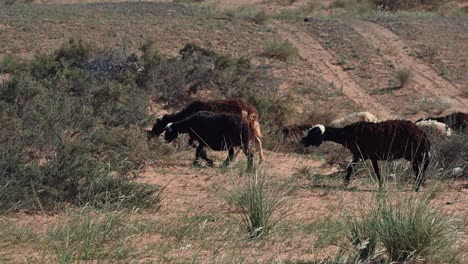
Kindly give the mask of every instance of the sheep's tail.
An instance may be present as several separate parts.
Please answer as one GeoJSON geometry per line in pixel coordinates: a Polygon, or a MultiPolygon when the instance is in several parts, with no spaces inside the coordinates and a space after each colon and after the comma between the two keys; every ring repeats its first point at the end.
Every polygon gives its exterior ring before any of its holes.
{"type": "Polygon", "coordinates": [[[261,138],[262,136],[261,129],[260,131],[260,126],[258,120],[258,115],[255,113],[253,113],[249,114],[246,110],[242,110],[242,117],[247,124],[249,125],[249,129],[253,135],[254,137],[261,138]]]}

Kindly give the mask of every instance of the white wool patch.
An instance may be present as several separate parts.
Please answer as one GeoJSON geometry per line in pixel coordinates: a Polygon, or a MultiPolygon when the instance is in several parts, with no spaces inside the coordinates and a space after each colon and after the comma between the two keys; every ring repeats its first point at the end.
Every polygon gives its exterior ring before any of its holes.
{"type": "Polygon", "coordinates": [[[358,122],[363,122],[361,121],[367,122],[371,122],[375,123],[378,122],[378,118],[374,115],[368,112],[357,112],[341,118],[335,120],[330,123],[330,126],[335,127],[342,127],[358,122]]]}
{"type": "Polygon", "coordinates": [[[319,124],[317,125],[316,125],[308,130],[308,133],[313,129],[318,127],[321,131],[322,136],[323,135],[325,131],[325,126],[319,124]]]}
{"type": "Polygon", "coordinates": [[[434,132],[439,135],[450,137],[452,134],[452,129],[445,124],[434,120],[423,120],[425,121],[420,121],[416,123],[417,126],[427,132],[432,133],[434,132]]]}
{"type": "Polygon", "coordinates": [[[165,128],[165,129],[167,132],[171,132],[172,130],[171,126],[172,126],[173,123],[169,123],[165,128]]]}

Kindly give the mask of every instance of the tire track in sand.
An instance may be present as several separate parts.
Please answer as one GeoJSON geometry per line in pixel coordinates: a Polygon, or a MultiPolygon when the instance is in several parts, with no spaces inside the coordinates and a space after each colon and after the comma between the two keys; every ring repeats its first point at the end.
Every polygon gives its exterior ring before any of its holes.
{"type": "Polygon", "coordinates": [[[364,21],[360,21],[350,25],[354,30],[366,39],[373,46],[383,51],[382,56],[387,60],[399,68],[405,67],[410,69],[412,73],[412,81],[415,83],[414,88],[417,93],[421,93],[422,95],[447,97],[451,99],[451,111],[462,111],[467,112],[468,108],[468,100],[462,97],[462,91],[456,85],[440,76],[433,68],[408,55],[405,49],[406,44],[395,33],[384,27],[375,23],[364,21]],[[392,51],[391,54],[386,54],[386,51],[392,51]]]}
{"type": "Polygon", "coordinates": [[[333,83],[338,87],[341,87],[344,94],[357,104],[376,114],[382,119],[391,119],[393,116],[384,105],[378,102],[368,94],[338,65],[332,64],[336,60],[332,53],[328,51],[316,40],[309,34],[303,30],[294,26],[281,23],[276,21],[272,23],[275,27],[280,37],[288,41],[296,47],[301,58],[314,65],[314,67],[321,78],[328,82],[333,83]]]}

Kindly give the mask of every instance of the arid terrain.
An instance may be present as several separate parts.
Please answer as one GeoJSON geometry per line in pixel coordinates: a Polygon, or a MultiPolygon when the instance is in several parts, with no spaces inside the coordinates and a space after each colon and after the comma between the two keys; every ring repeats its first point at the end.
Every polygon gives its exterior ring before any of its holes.
{"type": "MultiPolygon", "coordinates": [[[[336,118],[358,111],[369,111],[381,119],[407,119],[413,121],[424,116],[439,116],[458,111],[468,113],[468,18],[465,1],[453,1],[451,5],[463,10],[455,14],[422,9],[393,12],[363,12],[337,6],[335,1],[240,1],[217,0],[195,1],[152,1],[38,0],[25,4],[0,5],[0,62],[9,56],[25,60],[55,51],[71,38],[80,39],[97,49],[118,49],[129,55],[149,41],[153,43],[161,54],[175,58],[188,42],[217,53],[238,58],[245,57],[267,74],[269,88],[275,89],[276,98],[288,98],[293,110],[286,118],[288,124],[307,122],[309,117],[318,115],[336,118]],[[266,43],[285,42],[294,47],[296,53],[284,59],[266,55],[266,43]],[[258,22],[257,10],[263,10],[268,19],[258,22]]],[[[252,176],[245,173],[246,159],[242,154],[227,169],[220,165],[226,153],[209,151],[209,155],[215,157],[215,168],[191,166],[195,150],[186,146],[179,147],[140,166],[133,181],[161,187],[162,198],[159,210],[144,209],[103,211],[92,208],[70,206],[52,213],[23,211],[1,214],[0,219],[0,263],[9,263],[232,263],[358,263],[351,260],[336,259],[355,250],[344,232],[345,219],[376,202],[378,194],[378,183],[371,178],[370,162],[360,164],[348,188],[341,187],[346,161],[351,157],[345,150],[327,143],[316,149],[305,150],[290,142],[264,139],[266,143],[266,159],[252,176]],[[241,223],[243,212],[236,205],[239,192],[255,175],[265,178],[268,187],[265,192],[280,199],[281,207],[274,213],[279,220],[271,233],[252,240],[241,223]]],[[[467,167],[460,178],[439,179],[435,175],[450,174],[439,170],[435,161],[430,170],[432,174],[422,192],[413,192],[410,165],[405,163],[381,162],[389,202],[396,203],[402,199],[429,199],[431,206],[462,223],[455,246],[460,255],[460,263],[467,263],[468,197],[467,167]]],[[[179,110],[183,105],[167,103],[163,100],[152,100],[148,109],[153,117],[179,110]]],[[[442,263],[450,258],[429,258],[406,263],[442,263]]],[[[198,93],[191,94],[190,98],[211,98],[212,92],[203,89],[198,93]]],[[[8,82],[14,74],[1,70],[0,84],[8,82]]],[[[165,144],[161,138],[152,144],[165,144]]]]}

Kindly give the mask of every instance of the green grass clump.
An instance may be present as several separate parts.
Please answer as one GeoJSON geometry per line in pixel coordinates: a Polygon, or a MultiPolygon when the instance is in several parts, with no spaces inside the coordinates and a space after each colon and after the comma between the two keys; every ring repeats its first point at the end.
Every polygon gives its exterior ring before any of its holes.
{"type": "Polygon", "coordinates": [[[267,186],[266,177],[264,173],[256,172],[245,176],[247,177],[245,185],[241,189],[236,191],[235,198],[236,196],[235,203],[241,210],[241,224],[250,235],[251,238],[256,238],[267,235],[272,231],[274,227],[285,215],[283,208],[285,200],[267,186]]]}
{"type": "Polygon", "coordinates": [[[287,41],[269,41],[264,44],[264,48],[263,55],[268,57],[275,58],[276,58],[283,61],[292,61],[298,55],[298,51],[296,47],[289,42],[287,41]]]}
{"type": "Polygon", "coordinates": [[[146,232],[146,227],[124,213],[114,212],[99,214],[87,209],[76,212],[72,212],[70,216],[70,220],[57,223],[50,224],[46,232],[46,242],[48,249],[51,253],[50,257],[60,263],[72,263],[84,261],[101,262],[105,262],[109,260],[125,262],[139,256],[134,243],[129,242],[138,240],[138,235],[146,232]]]}
{"type": "Polygon", "coordinates": [[[16,55],[12,54],[6,54],[0,63],[0,74],[5,73],[12,73],[17,70],[21,68],[23,66],[21,58],[16,55]]]}
{"type": "Polygon", "coordinates": [[[398,199],[385,193],[379,193],[372,202],[361,206],[357,213],[346,217],[346,222],[350,229],[347,237],[354,246],[360,259],[371,259],[380,254],[382,248],[385,260],[391,262],[403,262],[420,260],[451,263],[459,262],[461,253],[457,249],[456,245],[460,231],[463,225],[462,219],[455,218],[447,215],[438,208],[430,205],[429,197],[406,197],[398,199]]]}
{"type": "Polygon", "coordinates": [[[224,11],[226,12],[224,13],[229,17],[234,18],[238,18],[246,20],[255,22],[256,24],[263,25],[268,20],[268,16],[264,10],[256,8],[254,8],[250,6],[245,6],[237,9],[224,11]]]}

